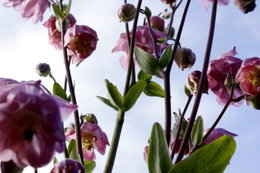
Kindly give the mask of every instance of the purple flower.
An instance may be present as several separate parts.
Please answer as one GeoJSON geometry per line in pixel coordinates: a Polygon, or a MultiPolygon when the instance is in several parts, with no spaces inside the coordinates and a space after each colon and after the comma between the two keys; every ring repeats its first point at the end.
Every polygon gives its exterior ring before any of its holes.
{"type": "Polygon", "coordinates": [[[79,162],[75,160],[66,159],[56,164],[55,165],[53,168],[50,173],[85,173],[85,169],[83,165],[79,162]]]}
{"type": "Polygon", "coordinates": [[[151,26],[152,28],[162,32],[164,32],[165,24],[165,23],[164,19],[158,16],[151,16],[150,18],[151,26]]]}
{"type": "Polygon", "coordinates": [[[15,10],[20,11],[22,17],[25,18],[29,19],[30,18],[32,19],[33,23],[37,23],[43,19],[43,14],[50,5],[50,4],[49,0],[2,0],[2,4],[7,7],[13,7],[15,10]]]}
{"type": "Polygon", "coordinates": [[[235,0],[235,3],[241,11],[245,14],[254,10],[256,6],[255,0],[235,0]]]}
{"type": "MultiPolygon", "coordinates": [[[[232,133],[222,128],[217,128],[213,130],[208,137],[204,140],[204,144],[208,144],[219,138],[224,135],[228,135],[232,137],[234,137],[238,135],[233,133],[232,133]]],[[[210,130],[208,129],[206,130],[205,130],[204,134],[205,134],[210,130]]]]}
{"type": "MultiPolygon", "coordinates": [[[[106,145],[109,145],[109,143],[106,135],[97,124],[88,122],[84,122],[81,126],[81,134],[83,149],[83,156],[84,160],[95,160],[95,156],[94,149],[96,149],[99,153],[105,155],[106,145]]],[[[72,139],[76,139],[75,129],[68,129],[66,132],[66,140],[69,141],[72,139]]]]}
{"type": "MultiPolygon", "coordinates": [[[[200,1],[204,6],[207,10],[209,3],[213,2],[213,0],[200,0],[200,1]]],[[[224,6],[228,5],[229,4],[229,0],[218,0],[218,4],[224,6]]]]}
{"type": "Polygon", "coordinates": [[[176,2],[176,0],[162,0],[160,1],[166,4],[171,4],[176,2]]]}
{"type": "Polygon", "coordinates": [[[60,152],[64,151],[64,142],[65,138],[62,126],[62,118],[65,117],[77,108],[77,105],[72,105],[57,97],[47,93],[41,88],[40,81],[34,82],[19,82],[9,79],[0,79],[0,134],[1,138],[0,145],[0,160],[5,161],[13,160],[18,166],[23,167],[29,165],[35,168],[46,165],[51,159],[55,151],[60,152]]]}
{"type": "MultiPolygon", "coordinates": [[[[197,70],[192,72],[188,75],[188,78],[186,83],[186,87],[190,90],[193,95],[196,95],[198,91],[199,83],[201,75],[201,72],[197,70]]],[[[208,81],[205,81],[205,84],[203,89],[203,93],[207,93],[208,91],[208,81]]]]}
{"type": "Polygon", "coordinates": [[[84,60],[91,55],[96,48],[97,43],[98,39],[96,31],[89,27],[85,25],[74,25],[68,29],[65,35],[65,45],[68,49],[67,50],[68,55],[72,57],[72,63],[77,63],[77,66],[84,60]]]}
{"type": "MultiPolygon", "coordinates": [[[[229,75],[234,78],[235,78],[236,74],[242,63],[242,60],[233,56],[237,53],[236,52],[235,47],[234,49],[222,55],[217,59],[216,60],[212,60],[209,65],[208,75],[208,79],[209,87],[212,91],[217,97],[218,104],[219,103],[223,105],[227,102],[230,96],[230,93],[228,89],[225,85],[225,81],[228,76],[229,75]]],[[[243,94],[240,88],[235,88],[234,91],[233,98],[237,98],[243,94]]],[[[238,106],[242,103],[240,102],[236,103],[230,103],[237,106],[238,106]]]]}

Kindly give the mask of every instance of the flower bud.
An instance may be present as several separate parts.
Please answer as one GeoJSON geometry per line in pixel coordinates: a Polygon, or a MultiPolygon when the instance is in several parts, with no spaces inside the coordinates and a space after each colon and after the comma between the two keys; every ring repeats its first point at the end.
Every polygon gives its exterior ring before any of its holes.
{"type": "Polygon", "coordinates": [[[171,4],[176,2],[176,0],[162,0],[160,1],[166,4],[171,4]]]}
{"type": "Polygon", "coordinates": [[[67,159],[65,160],[64,160],[60,162],[54,166],[50,173],[61,173],[65,172],[70,173],[85,173],[85,170],[83,165],[79,162],[75,160],[67,159]]]}
{"type": "Polygon", "coordinates": [[[36,71],[38,74],[39,75],[43,77],[47,77],[50,73],[51,72],[51,68],[50,68],[49,64],[43,63],[41,63],[36,66],[36,71]]]}
{"type": "Polygon", "coordinates": [[[247,100],[249,105],[258,110],[260,110],[260,96],[259,95],[257,96],[249,96],[247,100]]]}
{"type": "Polygon", "coordinates": [[[164,21],[161,17],[157,16],[153,16],[150,18],[151,26],[152,28],[158,30],[162,32],[164,32],[164,26],[165,22],[164,21]]]}
{"type": "MultiPolygon", "coordinates": [[[[191,72],[188,76],[187,82],[186,83],[186,87],[194,94],[192,95],[196,95],[198,91],[199,83],[201,75],[201,72],[199,71],[195,71],[191,72]]],[[[208,91],[208,82],[206,79],[203,89],[203,93],[207,93],[208,91]]]]}
{"type": "Polygon", "coordinates": [[[94,114],[90,113],[86,115],[82,115],[82,119],[86,121],[86,122],[95,123],[93,124],[98,124],[98,121],[94,114]]]}
{"type": "Polygon", "coordinates": [[[195,62],[196,58],[195,54],[193,53],[191,49],[185,48],[178,48],[175,56],[175,61],[179,68],[183,70],[183,69],[190,68],[192,67],[195,62]]]}
{"type": "Polygon", "coordinates": [[[127,3],[123,4],[125,5],[122,5],[118,12],[118,15],[121,22],[129,22],[133,20],[135,18],[136,10],[135,6],[131,4],[127,3]]]}
{"type": "Polygon", "coordinates": [[[245,14],[254,10],[256,6],[255,0],[235,0],[235,3],[242,12],[245,13],[245,14]]]}

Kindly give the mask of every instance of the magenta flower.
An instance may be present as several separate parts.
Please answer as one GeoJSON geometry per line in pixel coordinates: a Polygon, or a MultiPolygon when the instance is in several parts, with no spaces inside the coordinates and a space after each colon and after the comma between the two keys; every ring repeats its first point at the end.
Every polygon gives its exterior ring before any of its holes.
{"type": "Polygon", "coordinates": [[[77,105],[72,105],[63,100],[51,95],[47,93],[41,88],[40,81],[34,82],[19,82],[9,79],[0,79],[0,134],[1,138],[0,145],[0,161],[6,161],[13,160],[18,166],[23,167],[29,165],[35,168],[37,168],[47,164],[51,159],[55,151],[60,152],[64,151],[64,142],[65,138],[62,126],[62,116],[65,117],[77,108],[77,105]]]}
{"type": "Polygon", "coordinates": [[[235,3],[242,13],[243,12],[245,14],[246,14],[253,11],[255,9],[256,5],[255,1],[257,0],[235,0],[235,3]]]}
{"type": "Polygon", "coordinates": [[[15,10],[20,11],[22,17],[27,19],[31,18],[33,22],[33,23],[37,23],[43,19],[43,14],[50,5],[50,1],[48,0],[2,0],[2,4],[7,7],[13,7],[15,10]]]}
{"type": "Polygon", "coordinates": [[[165,24],[165,23],[164,19],[158,16],[151,16],[150,18],[151,26],[152,28],[162,32],[164,32],[165,24]]]}
{"type": "MultiPolygon", "coordinates": [[[[222,128],[217,128],[213,130],[208,137],[204,140],[204,144],[208,144],[219,138],[224,135],[228,135],[232,137],[236,137],[238,135],[233,133],[232,133],[222,128]]],[[[205,130],[204,134],[206,134],[209,129],[208,129],[206,130],[205,130]]]]}
{"type": "Polygon", "coordinates": [[[241,89],[244,93],[245,95],[254,96],[260,95],[260,58],[256,57],[252,57],[254,58],[249,58],[245,60],[244,61],[242,65],[237,74],[236,78],[236,82],[240,84],[239,85],[241,89]]]}
{"type": "MultiPolygon", "coordinates": [[[[48,29],[48,33],[49,39],[50,44],[54,46],[57,49],[62,49],[61,36],[60,28],[59,23],[56,18],[55,16],[51,16],[43,25],[44,27],[48,29]]],[[[76,20],[72,14],[69,14],[66,20],[66,28],[72,27],[76,22],[76,20]]]]}
{"type": "Polygon", "coordinates": [[[68,29],[65,35],[65,45],[68,49],[67,48],[68,55],[72,57],[72,63],[77,63],[76,65],[78,66],[82,61],[91,55],[96,48],[97,43],[98,39],[96,31],[89,27],[84,25],[74,25],[68,29]]]}
{"type": "Polygon", "coordinates": [[[53,168],[50,173],[85,173],[85,169],[83,165],[79,162],[75,160],[66,159],[56,164],[55,165],[53,168]]]}
{"type": "MultiPolygon", "coordinates": [[[[213,0],[200,0],[200,1],[204,6],[207,10],[209,3],[213,2],[213,0]]],[[[218,4],[224,6],[228,5],[229,4],[229,0],[218,0],[218,4]]]]}
{"type": "MultiPolygon", "coordinates": [[[[209,87],[212,91],[217,97],[217,102],[223,105],[227,102],[230,97],[230,93],[229,89],[225,86],[225,81],[228,75],[231,75],[234,79],[242,63],[242,60],[233,56],[237,53],[236,52],[235,47],[234,49],[222,55],[217,59],[216,60],[212,60],[209,65],[208,75],[208,79],[209,87]]],[[[234,91],[233,98],[237,98],[243,94],[240,88],[235,88],[234,91]]],[[[242,103],[241,102],[235,103],[232,102],[233,105],[238,106],[242,103]]]]}
{"type": "MultiPolygon", "coordinates": [[[[136,39],[135,46],[141,48],[151,54],[155,53],[154,52],[153,43],[149,32],[149,28],[146,26],[138,26],[136,32],[136,39]]],[[[127,69],[129,60],[129,47],[127,39],[127,35],[124,33],[122,34],[121,34],[116,46],[112,49],[112,52],[117,52],[121,51],[125,53],[124,54],[120,59],[121,66],[125,69],[127,69]]],[[[162,38],[166,37],[165,33],[159,31],[154,29],[152,29],[154,35],[157,40],[161,38],[162,38]]],[[[165,45],[161,46],[157,46],[159,54],[161,52],[165,49],[165,45]]]]}
{"type": "MultiPolygon", "coordinates": [[[[88,122],[84,122],[81,126],[81,134],[83,149],[83,156],[84,160],[95,160],[95,156],[94,149],[96,149],[99,153],[105,155],[106,145],[109,145],[108,139],[106,135],[97,124],[88,122]]],[[[68,129],[66,132],[66,140],[69,141],[72,139],[76,139],[75,129],[68,129]]]]}

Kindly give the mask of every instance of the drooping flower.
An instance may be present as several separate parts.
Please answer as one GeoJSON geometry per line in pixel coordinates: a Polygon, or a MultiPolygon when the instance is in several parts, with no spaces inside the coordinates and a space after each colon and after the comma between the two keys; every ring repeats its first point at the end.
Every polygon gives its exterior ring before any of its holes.
{"type": "MultiPolygon", "coordinates": [[[[198,91],[199,83],[201,75],[201,72],[197,70],[192,72],[188,75],[187,83],[186,81],[186,86],[191,92],[192,93],[194,94],[192,95],[196,95],[198,91]]],[[[206,82],[203,89],[203,93],[207,93],[208,91],[208,81],[204,81],[206,82]]]]}
{"type": "Polygon", "coordinates": [[[0,160],[5,161],[13,160],[20,168],[29,165],[35,168],[40,167],[48,163],[51,159],[55,151],[60,152],[64,151],[64,142],[65,138],[62,125],[62,118],[68,115],[78,107],[70,104],[64,100],[45,92],[40,85],[40,81],[34,82],[17,82],[10,79],[0,79],[0,133],[1,137],[0,146],[0,160]]]}
{"type": "MultiPolygon", "coordinates": [[[[152,39],[149,32],[149,28],[146,26],[138,26],[136,31],[136,35],[135,46],[141,48],[151,54],[155,53],[154,52],[154,48],[152,39]]],[[[120,60],[121,66],[125,69],[127,69],[129,60],[129,47],[126,33],[122,33],[124,34],[121,34],[116,46],[112,49],[112,52],[117,52],[121,51],[125,53],[124,54],[121,58],[120,60]]],[[[153,29],[152,30],[156,40],[166,37],[166,34],[157,30],[153,29]]],[[[159,54],[160,53],[164,50],[166,46],[164,45],[159,45],[157,46],[159,54]]],[[[129,34],[132,35],[132,33],[129,34]]]]}
{"type": "Polygon", "coordinates": [[[133,20],[135,18],[136,10],[135,6],[129,3],[126,3],[122,5],[118,12],[118,15],[121,22],[129,22],[133,20]]]}
{"type": "Polygon", "coordinates": [[[150,18],[151,26],[152,28],[158,30],[162,32],[164,32],[165,24],[165,23],[164,19],[158,16],[151,16],[150,18]]]}
{"type": "MultiPolygon", "coordinates": [[[[48,29],[49,43],[55,47],[57,49],[62,49],[61,36],[61,29],[59,25],[59,23],[55,16],[51,16],[43,25],[44,27],[48,29]]],[[[69,14],[66,20],[66,27],[67,29],[75,25],[76,21],[76,20],[72,14],[69,14]]]]}
{"type": "MultiPolygon", "coordinates": [[[[217,128],[213,130],[208,137],[204,140],[204,144],[208,144],[219,138],[224,135],[228,135],[232,137],[236,137],[238,135],[233,133],[232,133],[222,128],[217,128]]],[[[209,130],[210,129],[206,129],[204,132],[205,135],[209,130]]]]}
{"type": "MultiPolygon", "coordinates": [[[[217,59],[210,62],[208,72],[208,79],[209,87],[213,93],[217,96],[217,102],[223,105],[225,105],[230,97],[230,89],[225,85],[225,81],[227,77],[230,77],[235,78],[236,75],[242,63],[242,60],[233,56],[237,54],[236,53],[235,47],[234,49],[222,55],[217,59]]],[[[236,87],[234,90],[233,99],[237,98],[243,94],[241,90],[239,90],[241,89],[236,87]]],[[[237,106],[238,106],[242,103],[241,102],[235,103],[232,102],[231,104],[237,106]]]]}
{"type": "Polygon", "coordinates": [[[64,160],[56,164],[55,165],[52,169],[50,173],[85,173],[85,169],[83,165],[79,162],[75,160],[67,159],[64,160]]]}
{"type": "Polygon", "coordinates": [[[196,60],[196,56],[192,50],[188,48],[178,48],[174,59],[176,63],[181,70],[183,70],[187,68],[191,68],[195,62],[196,60]]]}
{"type": "Polygon", "coordinates": [[[255,0],[235,0],[235,4],[237,5],[240,10],[241,11],[246,14],[246,13],[250,12],[254,10],[256,6],[255,0]]]}
{"type": "Polygon", "coordinates": [[[85,25],[74,25],[68,29],[65,35],[65,46],[67,47],[67,51],[68,55],[72,57],[72,63],[77,63],[76,65],[78,66],[81,62],[91,55],[96,48],[97,43],[98,39],[96,31],[89,27],[85,25]]]}
{"type": "MultiPolygon", "coordinates": [[[[81,134],[83,149],[83,156],[84,160],[95,160],[95,156],[94,149],[98,151],[101,154],[105,154],[106,145],[109,145],[109,143],[106,135],[97,124],[88,122],[84,122],[81,126],[81,134]]],[[[69,141],[72,139],[76,139],[75,129],[68,129],[66,132],[66,140],[69,141]]]]}
{"type": "MultiPolygon", "coordinates": [[[[213,0],[200,0],[200,1],[204,6],[207,10],[208,7],[210,2],[211,4],[213,2],[213,0]]],[[[229,0],[218,0],[218,4],[224,6],[225,6],[229,4],[229,0]]]]}
{"type": "Polygon", "coordinates": [[[176,0],[162,0],[160,1],[166,4],[171,4],[176,2],[176,0]]]}
{"type": "Polygon", "coordinates": [[[41,63],[36,66],[36,72],[40,75],[38,76],[46,77],[51,73],[51,69],[49,65],[50,64],[43,63],[41,63]]]}
{"type": "Polygon", "coordinates": [[[43,15],[46,10],[50,5],[50,1],[48,0],[1,0],[3,5],[7,7],[13,7],[15,10],[20,11],[22,17],[27,19],[31,18],[33,22],[34,23],[36,24],[37,23],[43,19],[43,15]]]}

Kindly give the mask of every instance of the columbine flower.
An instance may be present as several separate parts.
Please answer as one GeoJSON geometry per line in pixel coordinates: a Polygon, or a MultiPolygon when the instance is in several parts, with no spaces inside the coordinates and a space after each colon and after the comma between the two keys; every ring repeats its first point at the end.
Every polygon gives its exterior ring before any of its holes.
{"type": "MultiPolygon", "coordinates": [[[[212,0],[200,0],[200,1],[204,6],[207,10],[208,7],[208,4],[214,1],[212,0]]],[[[218,4],[224,6],[228,5],[229,4],[229,0],[218,0],[218,4]]]]}
{"type": "MultiPolygon", "coordinates": [[[[228,135],[232,137],[236,137],[238,135],[233,133],[232,133],[222,128],[217,128],[213,130],[208,137],[204,140],[204,144],[208,144],[219,138],[224,135],[228,135]]],[[[205,135],[209,130],[210,129],[206,129],[204,132],[205,135]]]]}
{"type": "MultiPolygon", "coordinates": [[[[209,87],[212,91],[217,97],[218,104],[219,103],[223,105],[227,102],[230,96],[230,94],[229,87],[228,89],[226,85],[225,87],[225,81],[227,77],[231,77],[235,78],[236,74],[242,63],[242,60],[233,56],[237,53],[235,49],[234,47],[234,49],[222,55],[217,59],[216,60],[212,60],[209,65],[208,76],[209,87]]],[[[234,91],[233,98],[237,98],[242,95],[242,90],[241,92],[240,88],[235,88],[234,91]]],[[[238,106],[242,103],[241,102],[235,103],[232,102],[231,104],[238,106]]]]}
{"type": "Polygon", "coordinates": [[[193,53],[191,49],[187,48],[178,48],[174,59],[176,63],[181,70],[188,68],[191,68],[195,62],[196,60],[196,55],[193,53]]]}
{"type": "Polygon", "coordinates": [[[67,31],[65,35],[65,45],[68,49],[67,48],[68,55],[72,57],[72,63],[77,63],[76,65],[78,66],[82,61],[91,55],[96,48],[97,43],[98,39],[96,31],[89,27],[84,25],[75,25],[70,28],[67,31]]]}
{"type": "Polygon", "coordinates": [[[2,4],[7,7],[12,7],[16,10],[21,12],[21,16],[28,19],[31,18],[33,22],[33,23],[37,23],[43,19],[43,14],[50,5],[50,1],[48,0],[2,0],[2,4]]]}
{"type": "MultiPolygon", "coordinates": [[[[88,122],[84,122],[81,126],[81,134],[83,149],[83,156],[84,160],[95,160],[95,156],[94,149],[95,149],[101,154],[105,154],[106,145],[109,145],[109,143],[106,135],[97,124],[88,122]]],[[[68,129],[66,132],[66,138],[69,142],[72,139],[76,139],[75,130],[73,129],[68,129]]]]}
{"type": "Polygon", "coordinates": [[[171,4],[176,2],[176,0],[162,0],[160,1],[166,4],[171,4]]]}
{"type": "MultiPolygon", "coordinates": [[[[194,94],[192,95],[196,95],[198,91],[199,83],[201,75],[201,72],[197,70],[198,71],[194,71],[189,74],[188,77],[186,84],[186,87],[194,94]]],[[[208,81],[205,81],[205,84],[203,89],[203,93],[207,93],[208,91],[208,81]]]]}
{"type": "Polygon", "coordinates": [[[135,17],[136,11],[136,9],[134,5],[127,3],[126,3],[122,5],[118,12],[118,15],[121,22],[128,22],[132,21],[135,17]]]}
{"type": "Polygon", "coordinates": [[[18,82],[8,79],[0,79],[0,134],[1,138],[0,145],[0,161],[6,161],[13,160],[18,166],[23,167],[29,165],[35,168],[40,167],[48,163],[51,159],[55,151],[60,152],[64,151],[64,142],[65,138],[62,126],[62,118],[68,115],[78,107],[76,105],[72,105],[61,99],[55,96],[48,94],[41,88],[40,81],[34,82],[18,82]]]}
{"type": "Polygon", "coordinates": [[[75,160],[67,159],[64,160],[56,164],[55,165],[51,171],[50,173],[85,173],[85,169],[83,165],[79,162],[75,160]]]}
{"type": "MultiPolygon", "coordinates": [[[[136,32],[136,39],[135,46],[141,48],[151,54],[155,53],[154,52],[154,48],[152,40],[149,32],[149,28],[146,26],[138,26],[136,32]]],[[[129,60],[129,55],[128,57],[129,51],[129,47],[127,39],[127,35],[125,33],[121,34],[116,46],[112,49],[112,52],[124,51],[124,55],[121,57],[120,62],[123,68],[126,69],[127,69],[129,60]]],[[[157,40],[166,36],[165,33],[163,33],[157,30],[152,29],[154,35],[157,40]]],[[[163,51],[165,48],[165,46],[164,45],[160,46],[158,44],[157,48],[159,53],[163,51]]]]}
{"type": "Polygon", "coordinates": [[[245,13],[245,14],[254,10],[256,6],[255,0],[235,0],[235,3],[242,12],[245,13]]]}
{"type": "MultiPolygon", "coordinates": [[[[55,16],[51,16],[43,25],[44,27],[48,29],[49,42],[57,49],[62,49],[61,36],[61,29],[59,25],[59,23],[55,16]]],[[[66,28],[72,27],[76,22],[76,20],[72,14],[69,14],[66,20],[66,28]]]]}
{"type": "Polygon", "coordinates": [[[158,30],[162,32],[164,32],[164,27],[165,23],[164,19],[158,16],[152,16],[151,18],[150,16],[151,27],[154,29],[158,30]]]}

